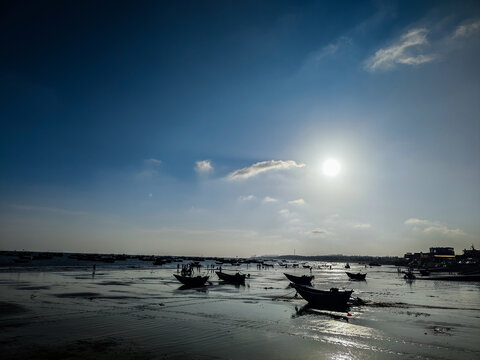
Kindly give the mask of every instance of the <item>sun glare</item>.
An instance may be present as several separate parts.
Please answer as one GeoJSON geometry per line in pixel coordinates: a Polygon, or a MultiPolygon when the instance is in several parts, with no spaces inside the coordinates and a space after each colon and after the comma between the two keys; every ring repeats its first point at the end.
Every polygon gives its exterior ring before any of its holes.
{"type": "Polygon", "coordinates": [[[322,165],[322,171],[324,175],[328,176],[333,177],[338,175],[341,169],[341,165],[337,160],[333,159],[329,159],[325,161],[324,161],[322,165]]]}

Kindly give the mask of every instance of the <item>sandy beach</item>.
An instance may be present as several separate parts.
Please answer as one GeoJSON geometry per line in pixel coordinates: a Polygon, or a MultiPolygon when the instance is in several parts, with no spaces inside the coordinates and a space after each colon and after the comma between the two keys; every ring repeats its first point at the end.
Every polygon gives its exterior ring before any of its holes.
{"type": "MultiPolygon", "coordinates": [[[[252,275],[245,286],[224,285],[210,271],[211,283],[204,288],[183,290],[172,275],[177,268],[118,269],[99,266],[94,277],[88,267],[66,271],[6,271],[0,273],[0,341],[3,359],[29,358],[34,359],[224,359],[381,359],[410,358],[441,359],[474,359],[480,357],[480,346],[477,340],[480,335],[480,289],[477,283],[420,282],[406,282],[393,267],[368,268],[367,282],[349,281],[341,264],[334,264],[332,269],[313,269],[315,287],[322,289],[335,287],[355,290],[352,298],[361,298],[366,304],[352,306],[349,314],[305,309],[306,301],[297,297],[280,268],[260,270],[242,265],[241,270],[252,275]]],[[[307,273],[303,268],[289,271],[295,274],[307,273]]],[[[363,266],[352,264],[352,271],[360,270],[363,266]]]]}

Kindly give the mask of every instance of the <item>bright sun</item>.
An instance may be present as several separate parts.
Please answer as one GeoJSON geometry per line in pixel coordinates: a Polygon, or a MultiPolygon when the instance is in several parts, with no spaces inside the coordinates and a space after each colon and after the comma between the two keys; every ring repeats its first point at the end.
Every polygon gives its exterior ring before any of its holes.
{"type": "Polygon", "coordinates": [[[341,169],[341,165],[337,160],[333,159],[327,159],[329,160],[324,161],[322,165],[322,171],[324,175],[332,177],[338,175],[341,169]]]}

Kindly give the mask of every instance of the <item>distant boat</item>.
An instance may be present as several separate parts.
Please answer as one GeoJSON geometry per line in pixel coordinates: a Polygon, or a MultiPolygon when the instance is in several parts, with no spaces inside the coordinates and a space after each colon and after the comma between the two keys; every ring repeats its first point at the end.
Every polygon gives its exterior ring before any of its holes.
{"type": "Polygon", "coordinates": [[[346,272],[346,273],[350,279],[355,280],[365,280],[366,278],[366,274],[358,273],[355,274],[355,273],[346,272]]]}
{"type": "Polygon", "coordinates": [[[314,275],[310,276],[305,275],[301,276],[296,276],[285,273],[283,274],[293,283],[297,285],[310,285],[312,280],[314,279],[314,275]]]}
{"type": "Polygon", "coordinates": [[[346,269],[350,269],[350,266],[348,262],[345,266],[346,269]]]}
{"type": "Polygon", "coordinates": [[[177,275],[178,274],[173,274],[176,279],[186,286],[191,287],[200,287],[204,286],[209,277],[210,276],[199,276],[193,277],[177,275]]]}
{"type": "Polygon", "coordinates": [[[328,291],[324,290],[318,290],[311,287],[296,284],[294,286],[298,293],[311,305],[318,308],[328,309],[333,308],[338,308],[338,309],[347,307],[347,303],[353,291],[353,290],[348,291],[340,290],[333,288],[328,291]]]}
{"type": "Polygon", "coordinates": [[[233,275],[232,274],[228,274],[220,271],[217,271],[216,273],[220,280],[224,280],[223,281],[235,284],[244,284],[246,275],[244,274],[237,273],[233,275]]]}

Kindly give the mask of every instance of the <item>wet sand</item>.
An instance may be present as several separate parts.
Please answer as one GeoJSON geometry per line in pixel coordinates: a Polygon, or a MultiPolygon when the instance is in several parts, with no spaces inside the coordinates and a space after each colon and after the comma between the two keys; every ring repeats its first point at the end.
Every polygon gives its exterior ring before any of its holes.
{"type": "MultiPolygon", "coordinates": [[[[372,359],[420,358],[429,359],[480,359],[480,286],[476,283],[428,282],[407,282],[391,267],[369,268],[366,282],[349,281],[341,263],[331,269],[314,270],[314,286],[325,289],[332,287],[354,289],[353,297],[359,297],[363,300],[350,308],[349,314],[308,309],[301,298],[294,298],[295,290],[290,288],[281,268],[262,270],[242,267],[243,272],[252,274],[244,286],[229,285],[218,281],[216,275],[211,276],[211,284],[201,289],[182,289],[173,277],[174,269],[98,269],[94,278],[89,270],[59,271],[0,272],[0,347],[3,359],[133,359],[372,359]]],[[[298,275],[308,273],[302,269],[288,270],[298,275]]],[[[352,265],[353,270],[361,270],[360,266],[352,265]]]]}

